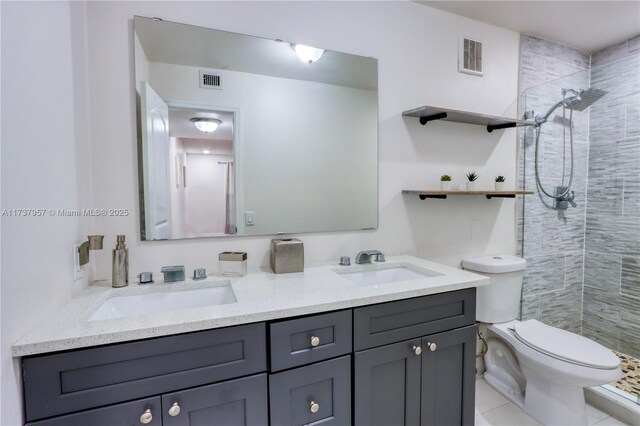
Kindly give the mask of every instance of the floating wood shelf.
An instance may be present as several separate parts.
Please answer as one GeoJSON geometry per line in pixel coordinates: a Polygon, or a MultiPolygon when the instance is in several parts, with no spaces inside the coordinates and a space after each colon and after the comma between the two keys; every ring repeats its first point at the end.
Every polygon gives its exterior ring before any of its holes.
{"type": "Polygon", "coordinates": [[[424,125],[430,121],[437,120],[449,121],[463,123],[486,126],[488,132],[498,129],[510,128],[520,126],[530,126],[536,124],[530,121],[516,119],[489,115],[470,112],[443,108],[431,106],[423,106],[417,108],[405,111],[401,114],[404,116],[415,117],[419,118],[420,123],[424,125]]]}
{"type": "Polygon", "coordinates": [[[444,191],[436,190],[403,190],[402,194],[417,195],[422,201],[428,198],[437,199],[446,199],[449,195],[453,196],[462,195],[484,195],[487,199],[496,198],[515,198],[516,195],[531,195],[535,193],[534,191],[477,191],[455,190],[444,191]]]}

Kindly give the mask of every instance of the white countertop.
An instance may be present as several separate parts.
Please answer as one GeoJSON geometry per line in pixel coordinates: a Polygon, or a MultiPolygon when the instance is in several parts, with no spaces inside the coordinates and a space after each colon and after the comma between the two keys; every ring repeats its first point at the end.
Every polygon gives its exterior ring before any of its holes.
{"type": "Polygon", "coordinates": [[[183,333],[349,308],[487,285],[490,279],[480,275],[410,256],[395,256],[380,264],[343,266],[329,264],[307,267],[303,273],[274,274],[269,271],[250,272],[247,276],[240,278],[210,277],[202,281],[189,281],[167,284],[162,283],[145,285],[133,284],[121,289],[113,289],[108,281],[97,282],[80,293],[59,310],[55,316],[46,319],[42,325],[16,342],[12,347],[12,356],[16,357],[183,333]],[[196,308],[132,317],[94,321],[87,321],[88,317],[106,300],[112,297],[189,290],[229,284],[233,287],[237,303],[196,308]],[[360,286],[346,279],[340,272],[355,272],[361,270],[387,268],[407,265],[418,271],[426,269],[443,275],[372,286],[360,286]]]}

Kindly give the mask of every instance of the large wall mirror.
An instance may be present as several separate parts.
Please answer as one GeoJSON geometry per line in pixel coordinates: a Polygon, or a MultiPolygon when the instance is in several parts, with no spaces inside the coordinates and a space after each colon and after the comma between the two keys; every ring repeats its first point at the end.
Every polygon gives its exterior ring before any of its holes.
{"type": "Polygon", "coordinates": [[[272,40],[142,17],[134,17],[135,86],[138,98],[141,231],[143,241],[206,237],[264,235],[369,229],[377,228],[378,156],[378,124],[377,59],[310,48],[279,40],[272,40]]]}

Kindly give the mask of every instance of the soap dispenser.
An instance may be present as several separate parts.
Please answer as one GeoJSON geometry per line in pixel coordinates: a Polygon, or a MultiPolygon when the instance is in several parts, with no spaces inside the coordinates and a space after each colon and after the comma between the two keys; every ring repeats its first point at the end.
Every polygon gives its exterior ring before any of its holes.
{"type": "Polygon", "coordinates": [[[128,286],[128,265],[129,267],[128,250],[125,244],[125,235],[117,235],[117,243],[115,249],[113,249],[112,272],[112,287],[116,288],[128,286]]]}

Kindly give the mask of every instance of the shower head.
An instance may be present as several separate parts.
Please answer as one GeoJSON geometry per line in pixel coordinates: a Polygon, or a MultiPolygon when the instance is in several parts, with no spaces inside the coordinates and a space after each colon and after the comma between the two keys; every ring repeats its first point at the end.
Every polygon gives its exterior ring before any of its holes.
{"type": "Polygon", "coordinates": [[[574,95],[569,97],[564,98],[551,107],[544,116],[535,116],[536,125],[540,125],[546,122],[551,115],[557,108],[562,107],[575,111],[583,111],[609,92],[603,90],[594,88],[590,88],[585,90],[576,91],[572,89],[563,89],[562,92],[564,97],[568,92],[574,93],[574,95]]]}
{"type": "Polygon", "coordinates": [[[607,91],[591,87],[586,90],[582,90],[575,96],[565,99],[568,101],[567,108],[576,111],[583,111],[601,98],[609,92],[607,91]]]}

